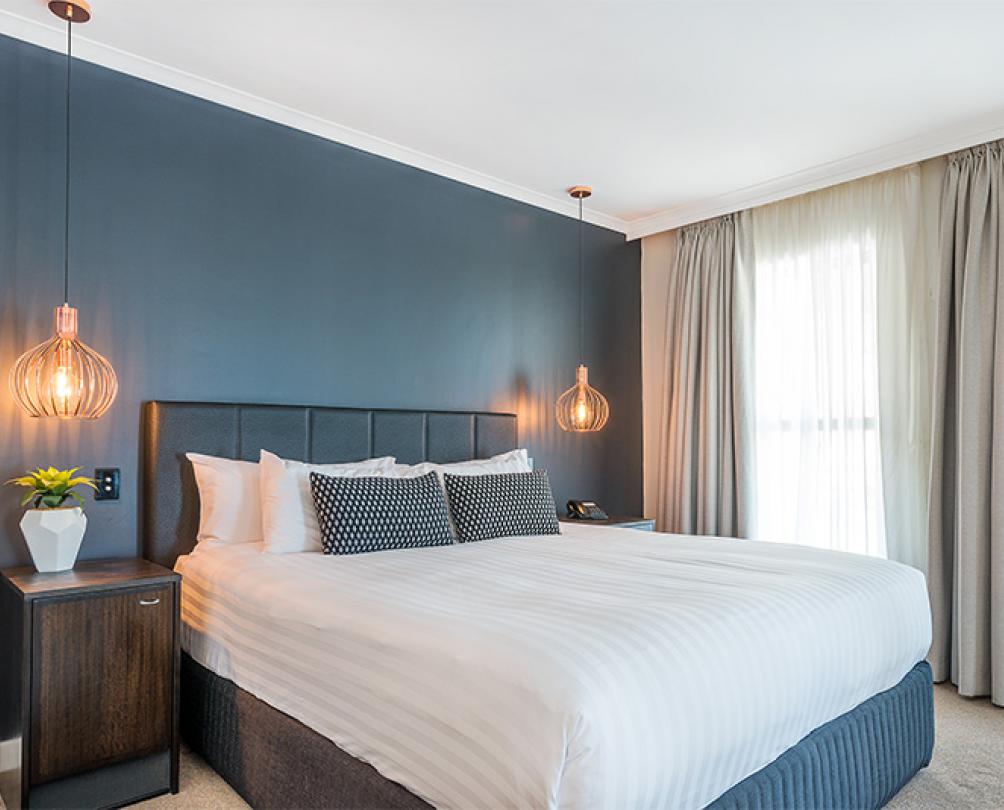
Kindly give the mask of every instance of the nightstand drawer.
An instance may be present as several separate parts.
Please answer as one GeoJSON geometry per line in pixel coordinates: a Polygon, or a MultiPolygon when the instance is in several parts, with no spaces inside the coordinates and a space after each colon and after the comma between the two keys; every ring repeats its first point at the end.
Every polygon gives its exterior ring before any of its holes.
{"type": "Polygon", "coordinates": [[[32,668],[30,705],[31,721],[30,774],[35,785],[169,749],[172,741],[174,585],[160,585],[87,595],[38,599],[34,602],[32,616],[32,668]]]}

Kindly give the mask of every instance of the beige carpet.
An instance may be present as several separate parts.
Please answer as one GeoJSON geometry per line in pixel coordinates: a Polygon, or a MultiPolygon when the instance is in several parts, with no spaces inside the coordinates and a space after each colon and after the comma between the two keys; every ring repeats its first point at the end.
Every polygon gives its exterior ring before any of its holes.
{"type": "MultiPolygon", "coordinates": [[[[1004,806],[1004,709],[994,707],[986,700],[969,700],[959,697],[953,688],[942,685],[935,688],[937,738],[932,764],[917,775],[887,806],[896,810],[1001,810],[1004,806]]],[[[241,798],[195,754],[183,749],[181,773],[181,792],[176,796],[167,795],[134,806],[157,810],[161,808],[182,808],[193,810],[225,810],[248,807],[241,798]]]]}

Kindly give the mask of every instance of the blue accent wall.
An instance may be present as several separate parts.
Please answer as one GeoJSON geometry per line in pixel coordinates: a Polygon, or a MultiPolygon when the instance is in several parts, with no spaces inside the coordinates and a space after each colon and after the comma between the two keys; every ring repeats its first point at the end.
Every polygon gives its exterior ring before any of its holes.
{"type": "MultiPolygon", "coordinates": [[[[556,499],[594,498],[610,512],[639,513],[641,506],[640,246],[603,227],[585,227],[585,358],[592,383],[609,398],[612,415],[605,431],[591,435],[564,434],[554,423],[553,402],[573,381],[578,359],[576,221],[93,65],[76,63],[74,82],[70,301],[80,309],[81,338],[111,360],[120,378],[119,398],[101,421],[87,423],[29,419],[16,408],[4,383],[0,389],[0,478],[36,465],[122,467],[122,500],[88,503],[89,526],[81,557],[136,555],[140,403],[152,399],[235,401],[348,406],[515,411],[522,443],[552,478],[556,499]]],[[[52,309],[61,303],[64,57],[0,35],[0,373],[5,377],[18,354],[52,334],[52,309]]],[[[0,566],[29,561],[19,530],[18,491],[0,489],[0,566]]]]}

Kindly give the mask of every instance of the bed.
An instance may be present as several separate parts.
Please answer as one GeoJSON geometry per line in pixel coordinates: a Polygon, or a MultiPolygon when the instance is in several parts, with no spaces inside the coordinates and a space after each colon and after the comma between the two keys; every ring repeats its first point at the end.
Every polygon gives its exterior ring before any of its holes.
{"type": "Polygon", "coordinates": [[[484,457],[516,447],[516,418],[503,414],[449,414],[151,402],[145,409],[145,533],[148,555],[183,574],[183,732],[191,744],[255,807],[323,807],[873,807],[882,805],[930,759],[934,739],[930,670],[922,660],[931,639],[926,592],[920,573],[894,563],[800,547],[642,533],[626,529],[565,525],[561,535],[339,557],[310,553],[268,556],[249,544],[193,547],[196,493],[181,458],[185,451],[251,458],[261,446],[307,460],[332,461],[392,453],[407,463],[484,457]]]}

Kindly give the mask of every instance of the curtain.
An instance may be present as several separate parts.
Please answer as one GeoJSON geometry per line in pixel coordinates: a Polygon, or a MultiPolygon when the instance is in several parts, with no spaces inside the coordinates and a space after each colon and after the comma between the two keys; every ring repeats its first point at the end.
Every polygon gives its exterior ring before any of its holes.
{"type": "Polygon", "coordinates": [[[739,262],[741,281],[756,291],[748,312],[752,337],[748,377],[752,390],[751,441],[755,448],[755,492],[753,537],[894,558],[923,566],[926,515],[930,374],[925,352],[923,298],[916,293],[920,238],[920,171],[910,167],[747,211],[749,244],[739,262]]]}
{"type": "Polygon", "coordinates": [[[688,534],[745,536],[748,532],[745,489],[749,482],[743,440],[742,383],[737,362],[736,285],[736,221],[730,216],[684,228],[678,233],[673,274],[669,285],[665,360],[668,370],[662,406],[662,428],[660,436],[657,519],[660,530],[688,534]]]}
{"type": "Polygon", "coordinates": [[[1004,211],[1000,199],[1004,188],[1004,142],[999,141],[950,155],[942,202],[940,278],[929,523],[929,587],[933,617],[933,643],[930,657],[936,680],[952,679],[964,696],[990,695],[993,702],[1004,706],[1004,428],[1004,292],[1002,288],[1004,211]]]}

